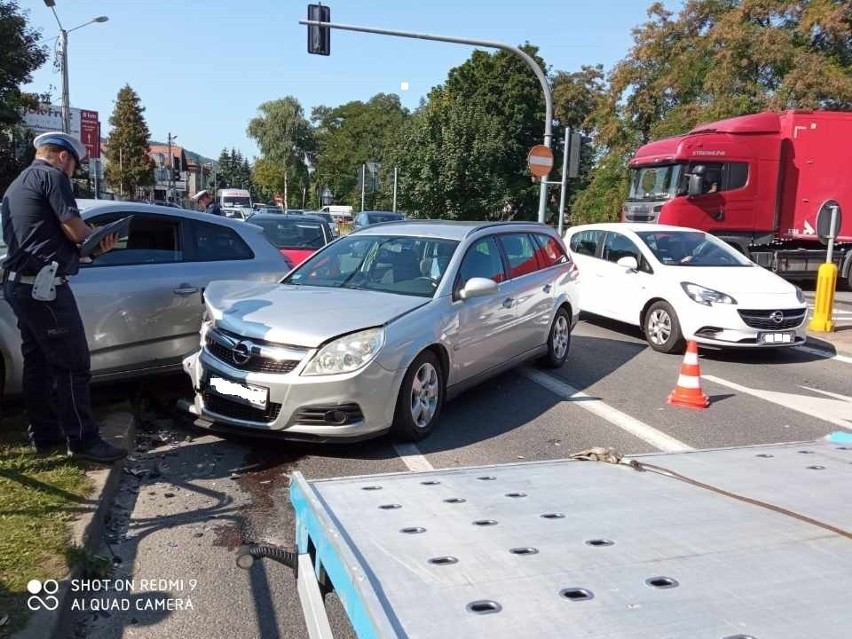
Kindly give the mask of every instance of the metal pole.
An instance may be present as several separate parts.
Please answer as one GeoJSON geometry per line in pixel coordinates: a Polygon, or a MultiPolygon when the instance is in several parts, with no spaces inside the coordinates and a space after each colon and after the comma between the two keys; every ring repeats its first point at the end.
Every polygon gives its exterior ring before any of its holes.
{"type": "Polygon", "coordinates": [[[173,197],[173,188],[172,184],[174,165],[172,154],[172,135],[169,131],[168,136],[168,160],[167,164],[168,172],[168,189],[166,197],[166,202],[169,202],[171,197],[173,197]]]}
{"type": "Polygon", "coordinates": [[[362,164],[361,190],[361,211],[363,212],[365,208],[365,182],[366,168],[366,164],[362,164]]]}
{"type": "Polygon", "coordinates": [[[393,209],[392,207],[393,212],[397,212],[397,195],[398,173],[398,167],[394,167],[394,172],[393,195],[393,209]]]}
{"type": "Polygon", "coordinates": [[[91,158],[90,161],[94,170],[94,198],[99,200],[99,185],[98,181],[99,159],[97,158],[91,158]]]}
{"type": "Polygon", "coordinates": [[[63,132],[70,134],[70,108],[69,85],[68,62],[68,32],[64,29],[60,29],[60,37],[61,57],[62,91],[61,102],[63,132]]]}
{"type": "Polygon", "coordinates": [[[120,195],[123,199],[124,195],[123,187],[124,183],[123,162],[123,148],[119,146],[119,169],[120,177],[119,179],[120,195]]]}
{"type": "MultiPolygon", "coordinates": [[[[452,43],[500,49],[514,54],[520,57],[530,66],[540,83],[544,94],[546,111],[543,144],[551,148],[553,112],[552,96],[549,84],[543,71],[532,57],[519,48],[502,42],[447,36],[425,34],[351,25],[337,24],[317,21],[301,20],[298,24],[305,25],[399,37],[452,43]]],[[[541,178],[538,217],[538,222],[544,222],[547,196],[547,174],[541,178]]]]}
{"type": "Polygon", "coordinates": [[[558,235],[563,236],[563,229],[565,206],[567,197],[568,175],[569,140],[571,131],[570,127],[566,127],[565,134],[563,156],[562,181],[559,210],[558,227],[558,235]]]}
{"type": "Polygon", "coordinates": [[[826,263],[832,263],[835,240],[835,233],[834,231],[837,220],[838,207],[833,205],[831,215],[828,239],[826,263]]]}

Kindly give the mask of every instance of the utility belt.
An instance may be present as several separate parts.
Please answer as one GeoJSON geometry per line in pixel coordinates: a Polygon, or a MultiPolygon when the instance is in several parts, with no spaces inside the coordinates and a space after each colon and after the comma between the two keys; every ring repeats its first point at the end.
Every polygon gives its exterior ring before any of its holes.
{"type": "MultiPolygon", "coordinates": [[[[16,282],[23,284],[35,284],[37,276],[24,275],[14,272],[9,271],[5,273],[5,281],[16,282]]],[[[68,283],[68,278],[64,276],[54,277],[52,280],[54,286],[62,285],[68,283]]]]}
{"type": "Polygon", "coordinates": [[[31,285],[33,286],[31,294],[32,298],[38,301],[52,301],[56,299],[56,287],[67,283],[67,278],[63,276],[56,276],[59,265],[55,260],[41,269],[38,274],[34,276],[21,274],[13,271],[7,271],[4,276],[5,281],[14,282],[31,285]]]}

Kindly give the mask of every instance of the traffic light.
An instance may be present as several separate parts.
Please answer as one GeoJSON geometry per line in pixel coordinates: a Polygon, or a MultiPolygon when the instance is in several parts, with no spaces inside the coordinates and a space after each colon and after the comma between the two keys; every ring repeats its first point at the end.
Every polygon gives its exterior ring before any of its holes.
{"type": "MultiPolygon", "coordinates": [[[[330,29],[327,27],[322,27],[314,25],[308,25],[308,53],[327,56],[330,55],[330,29]]],[[[308,4],[308,20],[313,21],[326,22],[330,22],[330,7],[319,4],[308,4]]]]}

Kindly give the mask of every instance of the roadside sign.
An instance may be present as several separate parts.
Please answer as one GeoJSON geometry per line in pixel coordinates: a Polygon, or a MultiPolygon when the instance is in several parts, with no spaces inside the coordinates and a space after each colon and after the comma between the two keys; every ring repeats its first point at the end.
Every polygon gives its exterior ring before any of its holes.
{"type": "Polygon", "coordinates": [[[842,215],[841,208],[838,202],[834,200],[827,200],[820,208],[817,214],[816,221],[816,231],[819,238],[823,244],[827,244],[829,238],[836,238],[842,225],[842,215]]]}
{"type": "Polygon", "coordinates": [[[534,176],[541,177],[547,176],[553,167],[554,159],[553,153],[549,147],[542,145],[535,145],[530,151],[527,160],[530,171],[534,176]]]}

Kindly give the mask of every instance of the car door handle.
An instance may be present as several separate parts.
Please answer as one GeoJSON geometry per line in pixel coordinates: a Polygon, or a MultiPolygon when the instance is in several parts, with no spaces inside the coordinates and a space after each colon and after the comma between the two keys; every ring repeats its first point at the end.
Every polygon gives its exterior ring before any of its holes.
{"type": "Polygon", "coordinates": [[[503,301],[502,306],[505,308],[511,308],[514,306],[515,300],[512,298],[507,298],[503,301]]]}
{"type": "Polygon", "coordinates": [[[543,291],[546,293],[550,293],[552,289],[552,288],[551,284],[546,284],[545,286],[544,284],[543,291]]]}
{"type": "Polygon", "coordinates": [[[196,287],[192,286],[188,284],[182,284],[172,290],[176,295],[185,296],[195,294],[200,290],[196,287]]]}

